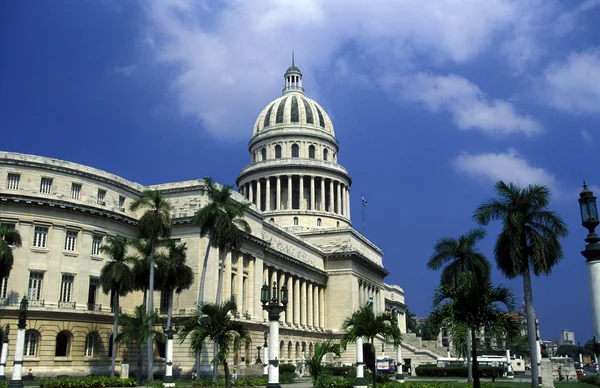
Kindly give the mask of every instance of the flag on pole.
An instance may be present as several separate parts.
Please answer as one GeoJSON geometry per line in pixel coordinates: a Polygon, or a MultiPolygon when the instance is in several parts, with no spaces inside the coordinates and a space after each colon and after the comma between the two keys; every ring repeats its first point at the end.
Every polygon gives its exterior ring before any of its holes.
{"type": "Polygon", "coordinates": [[[361,196],[362,200],[362,204],[363,206],[367,206],[367,201],[364,196],[361,196]]]}

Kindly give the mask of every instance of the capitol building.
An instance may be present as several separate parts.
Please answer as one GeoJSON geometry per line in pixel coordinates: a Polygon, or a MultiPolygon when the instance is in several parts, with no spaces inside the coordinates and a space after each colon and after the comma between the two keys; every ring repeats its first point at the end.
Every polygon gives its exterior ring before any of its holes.
{"type": "MultiPolygon", "coordinates": [[[[242,168],[236,180],[237,191],[232,194],[236,201],[253,203],[245,218],[251,229],[239,250],[228,254],[224,267],[223,298],[235,298],[239,311],[238,318],[251,333],[252,343],[230,358],[239,374],[256,363],[269,321],[260,301],[260,287],[266,283],[286,284],[289,291],[289,304],[280,318],[280,359],[282,363],[300,364],[304,356],[312,353],[316,343],[339,337],[343,320],[372,298],[377,312],[396,308],[403,337],[402,354],[405,365],[429,364],[447,353],[438,341],[425,341],[406,331],[405,296],[402,287],[387,283],[382,251],[352,227],[350,201],[352,180],[348,171],[338,162],[340,149],[332,122],[324,109],[305,94],[300,70],[293,65],[285,72],[283,94],[267,105],[254,124],[249,145],[249,164],[242,168]]],[[[172,205],[172,239],[187,244],[187,264],[193,268],[196,280],[190,289],[174,295],[173,314],[176,319],[191,315],[197,308],[200,282],[208,239],[200,237],[199,228],[190,225],[190,218],[208,202],[202,179],[145,186],[95,168],[47,157],[0,151],[0,224],[20,231],[23,246],[14,248],[15,262],[9,277],[0,279],[0,327],[10,323],[8,370],[9,375],[15,350],[18,303],[26,295],[29,302],[23,369],[37,376],[107,374],[110,366],[113,313],[109,295],[104,294],[98,285],[99,273],[108,260],[99,249],[109,236],[136,238],[137,222],[142,213],[131,212],[128,205],[146,189],[159,190],[172,205]]],[[[205,300],[215,302],[219,267],[217,250],[211,248],[203,293],[205,300]]],[[[195,363],[187,342],[181,343],[175,336],[173,364],[182,373],[190,373],[195,363]]],[[[121,299],[122,313],[131,313],[136,305],[142,304],[142,292],[134,292],[121,299]]],[[[133,370],[136,356],[126,344],[118,344],[117,363],[130,363],[133,370]]],[[[156,343],[154,354],[157,374],[164,370],[165,344],[156,343]]],[[[351,347],[338,358],[328,355],[327,361],[345,364],[355,363],[355,349],[351,347]]],[[[161,318],[166,312],[168,299],[155,292],[155,305],[161,318]]],[[[384,346],[386,355],[395,358],[392,344],[384,346]]],[[[202,367],[210,371],[209,355],[204,355],[202,367]]],[[[381,356],[381,343],[377,342],[377,353],[381,356]]]]}

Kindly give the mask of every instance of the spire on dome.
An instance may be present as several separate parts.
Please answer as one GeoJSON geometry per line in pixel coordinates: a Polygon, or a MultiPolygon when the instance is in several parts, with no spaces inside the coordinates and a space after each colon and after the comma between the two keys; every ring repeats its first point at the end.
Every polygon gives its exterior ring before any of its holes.
{"type": "Polygon", "coordinates": [[[286,71],[284,75],[285,84],[284,85],[283,93],[290,91],[295,91],[304,92],[302,85],[302,74],[299,68],[295,66],[294,50],[292,53],[292,64],[286,71]]]}

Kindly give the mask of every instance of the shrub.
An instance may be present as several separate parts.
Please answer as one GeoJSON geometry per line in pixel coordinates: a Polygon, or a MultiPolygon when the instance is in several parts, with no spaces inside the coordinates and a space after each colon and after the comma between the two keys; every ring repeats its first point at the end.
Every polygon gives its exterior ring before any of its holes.
{"type": "MultiPolygon", "coordinates": [[[[232,386],[266,386],[269,380],[265,377],[247,377],[249,378],[244,378],[232,380],[232,386]]],[[[204,378],[202,379],[197,379],[192,382],[192,386],[210,387],[208,386],[225,386],[225,380],[222,378],[214,382],[211,378],[204,378]]]]}
{"type": "Polygon", "coordinates": [[[132,387],[136,386],[136,382],[133,378],[125,379],[121,379],[117,377],[112,378],[104,376],[92,376],[80,378],[62,376],[52,379],[44,379],[39,381],[40,388],[91,388],[114,387],[132,387]]]}
{"type": "Polygon", "coordinates": [[[279,376],[279,382],[282,384],[288,384],[293,383],[296,377],[296,376],[295,372],[281,372],[279,376]]]}
{"type": "MultiPolygon", "coordinates": [[[[467,377],[468,375],[467,367],[439,367],[432,365],[422,365],[415,368],[416,376],[433,377],[467,377]]],[[[502,376],[504,372],[504,367],[479,366],[479,373],[481,377],[491,377],[494,373],[498,376],[502,376]]]]}
{"type": "Polygon", "coordinates": [[[295,373],[296,367],[294,364],[280,364],[279,369],[280,374],[287,373],[295,373]]]}
{"type": "Polygon", "coordinates": [[[332,366],[328,365],[323,367],[323,373],[328,373],[332,375],[333,376],[349,376],[354,369],[354,372],[356,368],[351,366],[332,366]]]}
{"type": "Polygon", "coordinates": [[[578,380],[579,382],[593,385],[600,386],[600,376],[596,375],[591,375],[589,376],[584,376],[578,377],[578,380]]]}
{"type": "Polygon", "coordinates": [[[352,388],[354,384],[354,379],[345,378],[341,378],[336,376],[332,376],[331,374],[327,373],[322,373],[314,382],[314,388],[352,388]]]}

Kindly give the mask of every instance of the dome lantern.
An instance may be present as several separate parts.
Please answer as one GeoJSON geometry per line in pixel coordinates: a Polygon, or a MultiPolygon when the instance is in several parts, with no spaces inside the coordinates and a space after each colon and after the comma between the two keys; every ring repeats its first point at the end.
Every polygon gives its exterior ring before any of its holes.
{"type": "Polygon", "coordinates": [[[295,66],[294,61],[294,52],[292,52],[292,64],[286,71],[284,75],[284,79],[285,81],[284,85],[283,94],[289,91],[297,91],[303,93],[305,92],[302,86],[302,74],[299,68],[295,66]]]}

